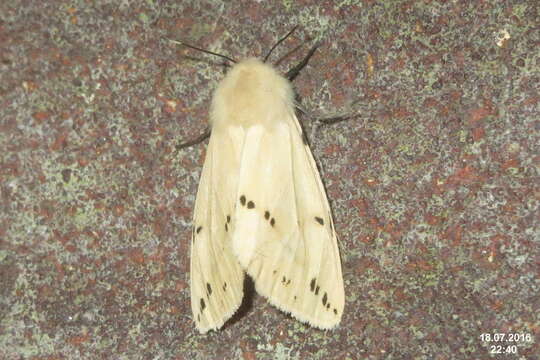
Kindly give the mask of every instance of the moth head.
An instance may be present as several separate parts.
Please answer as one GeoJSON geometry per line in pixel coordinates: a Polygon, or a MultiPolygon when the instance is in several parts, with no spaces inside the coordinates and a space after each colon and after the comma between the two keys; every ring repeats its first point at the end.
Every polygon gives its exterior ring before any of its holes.
{"type": "Polygon", "coordinates": [[[214,94],[210,116],[212,128],[223,125],[251,126],[254,122],[271,124],[272,120],[286,116],[288,114],[275,113],[291,108],[293,104],[294,94],[291,83],[281,75],[270,65],[256,58],[247,58],[235,64],[221,81],[214,94]],[[253,118],[253,114],[264,114],[264,118],[253,118]]]}

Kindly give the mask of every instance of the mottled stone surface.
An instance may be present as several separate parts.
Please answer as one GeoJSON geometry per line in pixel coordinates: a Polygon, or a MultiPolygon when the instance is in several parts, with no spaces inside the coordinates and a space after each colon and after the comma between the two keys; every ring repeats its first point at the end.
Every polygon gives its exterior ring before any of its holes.
{"type": "Polygon", "coordinates": [[[0,359],[429,359],[540,358],[539,119],[540,48],[539,11],[537,0],[311,1],[147,1],[19,0],[0,3],[0,359]],[[263,55],[277,39],[296,24],[300,29],[278,48],[272,60],[285,56],[278,67],[284,72],[301,58],[315,40],[322,46],[294,83],[305,107],[314,117],[358,111],[357,118],[311,131],[312,150],[322,170],[340,239],[347,304],[340,328],[326,332],[302,325],[252,293],[241,313],[222,330],[201,336],[196,332],[191,319],[189,292],[189,249],[192,209],[207,142],[177,152],[175,144],[198,136],[205,127],[210,94],[223,73],[220,60],[170,43],[164,37],[184,40],[237,58],[263,55]],[[481,342],[482,333],[531,334],[514,342],[481,342]],[[518,355],[490,355],[490,345],[517,345],[518,355]]]}

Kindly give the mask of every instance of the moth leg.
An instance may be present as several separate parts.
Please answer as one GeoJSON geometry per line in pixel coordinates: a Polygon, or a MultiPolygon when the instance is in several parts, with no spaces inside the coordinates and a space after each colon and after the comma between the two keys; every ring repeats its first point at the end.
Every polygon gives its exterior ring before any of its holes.
{"type": "Polygon", "coordinates": [[[361,115],[358,113],[346,113],[348,114],[344,114],[328,116],[315,118],[315,124],[313,127],[313,131],[311,135],[311,136],[315,136],[315,132],[318,130],[319,126],[333,125],[334,124],[350,120],[358,117],[361,115]]]}
{"type": "Polygon", "coordinates": [[[305,130],[306,128],[302,122],[300,122],[303,132],[304,142],[309,145],[309,139],[315,138],[317,132],[320,126],[332,125],[341,122],[350,120],[362,115],[359,113],[347,113],[343,114],[326,116],[318,117],[314,116],[306,110],[299,106],[299,100],[296,105],[298,111],[308,118],[311,123],[308,127],[310,130],[309,134],[309,138],[307,138],[305,130]]]}
{"type": "Polygon", "coordinates": [[[196,139],[185,141],[187,142],[176,144],[175,148],[177,151],[200,143],[210,136],[211,132],[211,131],[210,127],[207,127],[202,134],[195,138],[196,139]]]}
{"type": "Polygon", "coordinates": [[[320,123],[325,125],[329,125],[337,123],[344,121],[346,121],[359,116],[361,114],[353,113],[348,113],[350,114],[333,115],[333,116],[317,118],[316,121],[320,123]]]}

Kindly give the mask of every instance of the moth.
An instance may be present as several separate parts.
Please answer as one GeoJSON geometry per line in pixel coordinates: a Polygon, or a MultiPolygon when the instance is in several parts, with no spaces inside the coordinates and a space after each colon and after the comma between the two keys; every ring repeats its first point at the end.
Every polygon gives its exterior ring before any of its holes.
{"type": "Polygon", "coordinates": [[[344,290],[338,244],[328,200],[315,162],[295,113],[294,93],[290,80],[315,51],[315,46],[301,64],[291,70],[287,79],[265,62],[270,53],[262,60],[248,58],[238,62],[228,57],[213,53],[235,63],[218,85],[210,106],[210,120],[211,134],[201,175],[194,209],[190,264],[191,308],[197,329],[202,333],[220,328],[236,311],[242,302],[244,277],[246,273],[253,279],[256,291],[266,297],[271,304],[301,321],[321,329],[330,329],[339,324],[344,310],[344,290]]]}

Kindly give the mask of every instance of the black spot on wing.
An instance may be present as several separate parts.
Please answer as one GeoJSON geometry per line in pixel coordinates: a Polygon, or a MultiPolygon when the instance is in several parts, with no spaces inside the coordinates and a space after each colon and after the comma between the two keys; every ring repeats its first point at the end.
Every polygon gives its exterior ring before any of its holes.
{"type": "Polygon", "coordinates": [[[316,284],[316,278],[313,278],[310,283],[310,288],[311,292],[314,292],[316,284]]]}
{"type": "Polygon", "coordinates": [[[223,288],[223,291],[226,291],[227,287],[227,283],[225,281],[222,288],[223,288]]]}
{"type": "Polygon", "coordinates": [[[320,225],[324,225],[324,221],[323,219],[319,217],[315,217],[315,219],[320,225]]]}
{"type": "MultiPolygon", "coordinates": [[[[270,213],[267,209],[264,214],[264,218],[267,220],[269,220],[270,225],[273,227],[275,224],[275,219],[273,217],[272,218],[270,213]]],[[[249,208],[249,203],[248,206],[249,208]]]]}
{"type": "Polygon", "coordinates": [[[322,304],[325,305],[326,305],[328,299],[327,294],[326,292],[325,292],[322,299],[322,304]]]}
{"type": "Polygon", "coordinates": [[[318,295],[320,288],[318,284],[315,289],[315,295],[318,295]]]}
{"type": "Polygon", "coordinates": [[[248,201],[245,195],[241,195],[240,198],[240,202],[242,206],[245,206],[247,202],[247,208],[249,209],[251,209],[255,208],[255,204],[254,202],[250,200],[248,201]]]}
{"type": "Polygon", "coordinates": [[[202,226],[198,226],[196,230],[196,233],[199,234],[202,229],[202,226]]]}
{"type": "Polygon", "coordinates": [[[333,311],[336,316],[338,313],[336,308],[334,308],[333,311]]]}
{"type": "Polygon", "coordinates": [[[200,304],[201,312],[204,311],[204,310],[206,306],[205,302],[203,298],[200,299],[200,304]]]}
{"type": "Polygon", "coordinates": [[[228,228],[229,228],[228,224],[230,224],[231,218],[231,216],[229,215],[226,216],[225,231],[228,232],[228,228]]]}
{"type": "Polygon", "coordinates": [[[210,283],[208,283],[206,284],[208,296],[210,296],[212,293],[212,289],[210,283]]]}

